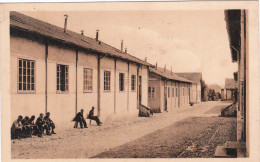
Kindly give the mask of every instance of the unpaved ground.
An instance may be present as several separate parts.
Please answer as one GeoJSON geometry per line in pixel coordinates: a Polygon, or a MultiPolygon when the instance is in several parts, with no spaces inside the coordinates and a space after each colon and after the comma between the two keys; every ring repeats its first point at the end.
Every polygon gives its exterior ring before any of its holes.
{"type": "MultiPolygon", "coordinates": [[[[167,113],[156,114],[149,118],[144,118],[138,117],[121,121],[107,122],[103,124],[103,126],[99,127],[94,124],[90,125],[88,129],[74,129],[71,127],[57,128],[57,134],[52,136],[45,136],[41,138],[36,137],[18,140],[12,140],[11,151],[12,158],[42,158],[40,159],[49,158],[88,158],[121,145],[135,140],[158,130],[169,126],[174,123],[190,117],[198,117],[202,116],[205,117],[216,116],[216,113],[205,113],[207,112],[215,107],[223,106],[224,107],[230,104],[229,102],[208,102],[195,105],[196,106],[179,108],[167,113]]],[[[187,130],[187,133],[192,131],[187,130]]]]}
{"type": "Polygon", "coordinates": [[[206,158],[213,157],[215,150],[216,146],[224,143],[228,140],[236,140],[236,118],[209,117],[193,117],[176,123],[172,125],[149,134],[143,137],[123,145],[117,147],[93,157],[96,158],[176,158],[201,157],[206,158]]]}

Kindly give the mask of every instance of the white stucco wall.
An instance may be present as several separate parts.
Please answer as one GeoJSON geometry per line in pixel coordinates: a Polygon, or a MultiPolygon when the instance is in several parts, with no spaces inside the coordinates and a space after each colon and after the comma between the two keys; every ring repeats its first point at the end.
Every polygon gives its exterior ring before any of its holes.
{"type": "Polygon", "coordinates": [[[76,107],[76,51],[74,50],[69,49],[65,49],[61,47],[52,45],[49,45],[48,50],[48,82],[48,94],[47,111],[51,113],[51,116],[54,121],[57,125],[68,123],[72,120],[75,115],[76,107]],[[57,64],[68,65],[69,67],[69,91],[67,92],[57,92],[57,64]]]}
{"type": "MultiPolygon", "coordinates": [[[[80,51],[78,53],[78,57],[77,76],[76,73],[76,50],[50,44],[48,46],[47,75],[47,111],[51,113],[51,117],[58,127],[64,124],[72,126],[75,123],[71,122],[76,113],[83,109],[85,110],[84,116],[85,118],[92,106],[96,107],[94,114],[97,115],[98,96],[97,83],[97,55],[80,51]],[[57,64],[68,65],[69,71],[69,92],[57,92],[57,64]],[[93,92],[83,92],[83,68],[89,68],[93,70],[93,92]],[[77,82],[77,93],[76,90],[76,80],[77,82]]],[[[42,44],[22,38],[11,37],[11,85],[11,96],[12,104],[11,102],[12,120],[14,120],[18,115],[29,116],[34,115],[38,117],[40,113],[45,113],[46,100],[45,99],[45,90],[46,86],[45,79],[45,44],[42,44]],[[18,58],[30,59],[35,61],[35,92],[29,94],[17,93],[18,69],[18,58]]],[[[100,115],[101,120],[116,119],[122,117],[134,116],[137,117],[139,111],[137,103],[137,82],[138,78],[137,73],[138,66],[134,63],[129,63],[129,75],[128,72],[128,62],[118,59],[116,64],[116,74],[114,74],[114,59],[105,57],[100,60],[100,115]],[[110,84],[111,88],[109,92],[104,91],[104,70],[110,71],[111,75],[110,84]],[[125,73],[125,90],[122,92],[119,91],[119,73],[125,73]],[[136,75],[136,80],[135,84],[136,89],[132,92],[131,88],[131,75],[136,75]],[[116,91],[114,91],[114,84],[116,80],[116,91]]],[[[139,76],[142,76],[142,104],[148,107],[148,69],[146,66],[142,66],[139,70],[139,76]]]]}
{"type": "Polygon", "coordinates": [[[40,113],[44,113],[45,107],[45,81],[44,77],[45,71],[45,46],[42,44],[34,42],[29,40],[16,37],[10,37],[10,50],[11,72],[10,77],[11,87],[10,92],[11,90],[11,121],[15,120],[19,115],[26,116],[36,115],[34,116],[38,117],[40,113]],[[35,93],[18,93],[18,62],[19,58],[33,60],[35,61],[35,93]]]}
{"type": "Polygon", "coordinates": [[[93,105],[95,108],[94,114],[97,115],[97,57],[98,56],[79,51],[78,54],[78,68],[77,73],[78,71],[78,77],[77,81],[78,85],[77,92],[78,97],[77,98],[77,112],[78,112],[82,109],[84,109],[84,117],[91,109],[93,105]],[[93,86],[93,91],[91,92],[84,92],[83,86],[84,68],[88,68],[93,70],[93,82],[92,80],[93,86]]]}

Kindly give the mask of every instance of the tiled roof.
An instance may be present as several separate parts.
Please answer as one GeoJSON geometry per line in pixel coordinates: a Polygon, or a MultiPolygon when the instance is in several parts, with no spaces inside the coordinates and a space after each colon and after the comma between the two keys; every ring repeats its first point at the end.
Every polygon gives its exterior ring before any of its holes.
{"type": "Polygon", "coordinates": [[[226,78],[225,81],[225,89],[236,89],[238,87],[237,84],[233,78],[226,78]]]}
{"type": "Polygon", "coordinates": [[[105,43],[100,41],[99,42],[94,39],[68,30],[64,34],[64,29],[48,23],[25,15],[18,12],[12,11],[10,13],[10,28],[13,28],[22,31],[26,31],[34,34],[38,34],[49,38],[58,41],[60,41],[64,43],[70,44],[89,50],[107,55],[119,58],[141,64],[154,67],[150,64],[129,54],[123,53],[120,50],[105,43]]]}
{"type": "Polygon", "coordinates": [[[169,70],[166,69],[164,72],[164,68],[158,67],[156,68],[158,69],[152,68],[150,68],[150,71],[158,75],[168,79],[182,82],[191,83],[192,83],[192,81],[179,76],[178,75],[174,73],[169,70]]]}
{"type": "Polygon", "coordinates": [[[198,73],[192,72],[188,73],[175,73],[178,75],[185,78],[190,80],[194,82],[195,83],[199,84],[201,82],[202,78],[202,74],[197,72],[198,73]]]}

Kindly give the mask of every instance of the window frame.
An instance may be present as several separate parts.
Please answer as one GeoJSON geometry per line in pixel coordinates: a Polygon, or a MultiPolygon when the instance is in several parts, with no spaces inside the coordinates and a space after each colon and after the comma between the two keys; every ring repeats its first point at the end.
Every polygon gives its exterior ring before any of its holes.
{"type": "Polygon", "coordinates": [[[156,98],[155,93],[156,95],[155,91],[155,87],[154,86],[150,86],[149,88],[148,86],[148,99],[155,99],[156,98]],[[149,91],[150,89],[150,93],[149,91]]]}
{"type": "Polygon", "coordinates": [[[93,83],[93,69],[91,68],[83,68],[83,93],[92,93],[93,91],[93,86],[94,88],[93,83]],[[85,78],[85,70],[88,70],[86,71],[90,70],[91,72],[92,78],[91,79],[91,83],[92,89],[90,90],[84,88],[90,86],[91,85],[87,85],[87,81],[90,81],[86,79],[85,78]],[[85,86],[85,82],[86,80],[86,84],[85,86]]]}
{"type": "Polygon", "coordinates": [[[104,73],[103,82],[104,80],[103,84],[104,82],[103,91],[106,92],[111,92],[111,71],[105,70],[104,69],[103,75],[104,73]],[[105,73],[109,73],[109,84],[107,85],[105,85],[105,77],[106,77],[105,73]],[[105,89],[105,86],[108,86],[109,88],[110,89],[105,89]]]}
{"type": "Polygon", "coordinates": [[[64,94],[69,93],[69,81],[70,83],[69,76],[69,65],[66,65],[62,63],[56,63],[56,93],[59,94],[64,94]],[[65,88],[65,91],[61,91],[59,88],[59,90],[57,89],[58,83],[57,82],[58,78],[57,73],[58,73],[57,66],[60,65],[65,66],[65,70],[67,66],[68,72],[68,78],[67,79],[68,81],[67,86],[68,84],[68,88],[66,91],[66,69],[65,72],[65,86],[64,84],[65,88]]]}
{"type": "MultiPolygon", "coordinates": [[[[17,93],[20,94],[35,94],[36,92],[36,60],[32,59],[33,58],[23,57],[17,57],[17,70],[18,68],[17,73],[17,93]],[[29,61],[34,63],[33,73],[35,74],[33,75],[34,81],[34,90],[31,90],[31,87],[32,83],[30,83],[30,90],[25,90],[23,90],[23,76],[24,78],[23,73],[23,60],[29,61]],[[22,61],[22,79],[21,77],[22,83],[21,81],[22,86],[22,90],[19,89],[20,80],[19,79],[20,75],[19,70],[20,69],[19,62],[21,59],[22,61]]],[[[25,69],[26,76],[25,74],[26,80],[25,78],[26,82],[26,89],[27,89],[27,71],[28,69],[27,65],[27,61],[26,63],[26,71],[25,69]]],[[[31,62],[30,65],[30,81],[32,81],[32,77],[31,72],[32,74],[31,62]]]]}
{"type": "Polygon", "coordinates": [[[136,77],[137,79],[136,75],[132,74],[131,77],[131,90],[133,92],[137,91],[136,90],[136,82],[137,84],[136,80],[137,82],[136,77]],[[132,82],[133,84],[132,80],[133,82],[132,78],[133,79],[132,77],[134,76],[134,83],[133,85],[132,82]],[[132,90],[132,86],[134,85],[134,90],[133,88],[132,90]]]}

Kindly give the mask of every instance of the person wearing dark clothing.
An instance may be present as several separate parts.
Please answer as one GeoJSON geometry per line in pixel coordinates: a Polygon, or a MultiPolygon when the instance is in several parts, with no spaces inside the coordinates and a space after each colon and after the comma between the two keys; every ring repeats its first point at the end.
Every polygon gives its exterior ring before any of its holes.
{"type": "Polygon", "coordinates": [[[49,129],[46,123],[45,122],[44,118],[42,113],[41,112],[40,117],[37,118],[36,123],[37,126],[39,130],[38,134],[39,138],[40,136],[41,138],[45,128],[47,135],[52,135],[49,133],[49,129]]]}
{"type": "Polygon", "coordinates": [[[29,118],[30,117],[26,116],[25,117],[21,122],[23,126],[22,129],[22,135],[24,138],[29,137],[30,137],[30,127],[28,122],[29,118]]]}
{"type": "Polygon", "coordinates": [[[77,113],[73,120],[74,121],[75,121],[74,129],[75,128],[77,128],[78,124],[79,122],[80,124],[80,126],[82,129],[84,124],[84,128],[88,128],[87,125],[87,124],[83,116],[84,111],[82,108],[81,111],[77,113]]]}
{"type": "Polygon", "coordinates": [[[97,116],[94,116],[94,109],[95,109],[93,106],[89,113],[87,117],[87,119],[95,120],[98,126],[102,126],[100,125],[102,124],[97,116]]]}
{"type": "Polygon", "coordinates": [[[50,114],[51,113],[47,112],[45,117],[44,118],[45,121],[49,130],[51,130],[52,135],[53,134],[57,134],[54,132],[55,126],[54,122],[50,119],[50,114]]]}
{"type": "Polygon", "coordinates": [[[12,123],[11,130],[11,138],[13,138],[17,139],[21,138],[22,134],[22,124],[21,122],[23,118],[20,114],[18,117],[18,119],[17,119],[12,123]]]}
{"type": "Polygon", "coordinates": [[[30,127],[30,135],[32,136],[33,135],[37,135],[39,133],[39,129],[38,128],[35,124],[34,122],[35,118],[35,117],[33,114],[30,119],[29,118],[28,123],[30,127]]]}

